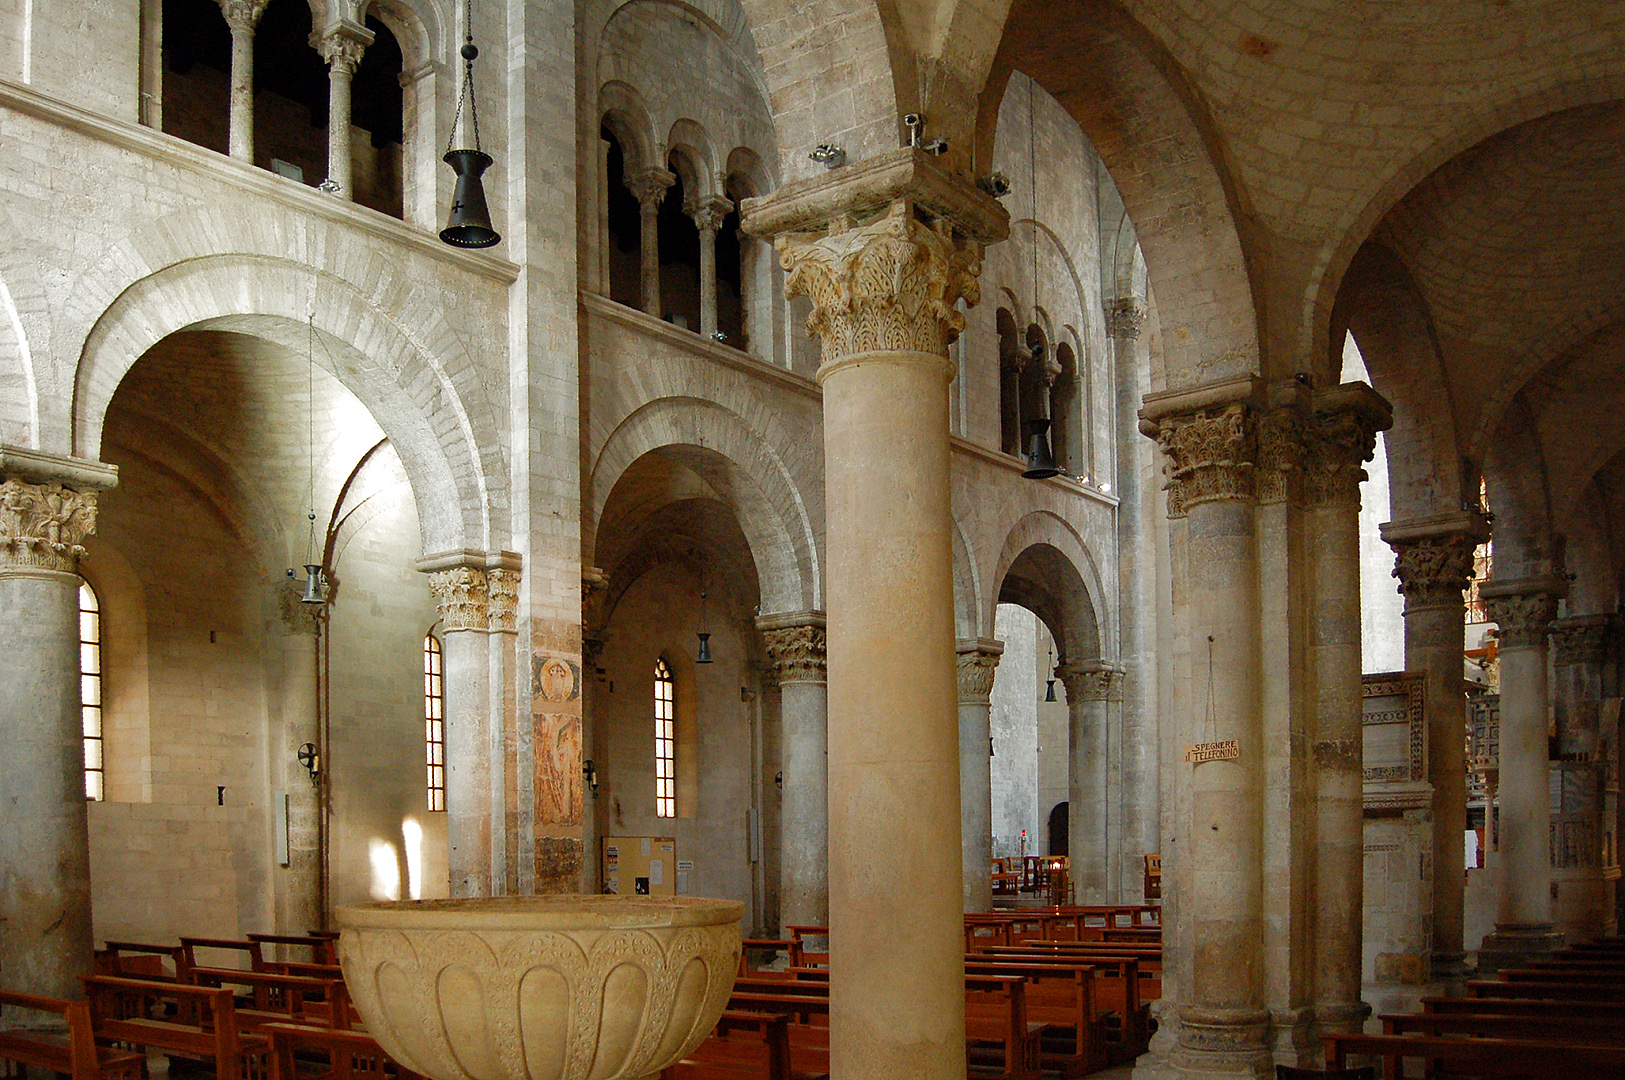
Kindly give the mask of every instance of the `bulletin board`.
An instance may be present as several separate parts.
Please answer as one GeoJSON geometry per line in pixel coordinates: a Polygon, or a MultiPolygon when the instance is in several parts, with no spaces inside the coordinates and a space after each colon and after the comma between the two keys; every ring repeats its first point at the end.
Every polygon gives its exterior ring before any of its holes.
{"type": "Polygon", "coordinates": [[[601,878],[605,894],[667,896],[676,895],[677,868],[674,837],[603,837],[601,843],[601,878]]]}

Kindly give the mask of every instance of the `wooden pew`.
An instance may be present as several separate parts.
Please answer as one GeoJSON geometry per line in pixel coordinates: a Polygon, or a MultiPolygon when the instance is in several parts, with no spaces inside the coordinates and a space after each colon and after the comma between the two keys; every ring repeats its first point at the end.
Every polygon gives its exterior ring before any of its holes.
{"type": "Polygon", "coordinates": [[[299,935],[263,933],[249,933],[246,938],[251,942],[258,943],[261,947],[262,959],[269,963],[270,958],[264,957],[266,944],[289,948],[301,948],[311,950],[309,954],[302,958],[302,962],[331,965],[337,965],[336,938],[311,934],[299,935]]]}
{"type": "Polygon", "coordinates": [[[1492,1012],[1482,1013],[1461,1012],[1457,1013],[1381,1014],[1384,1034],[1463,1035],[1480,1037],[1566,1041],[1602,1046],[1625,1046],[1625,1023],[1618,1020],[1583,1018],[1561,1015],[1512,1015],[1492,1012]]]}
{"type": "Polygon", "coordinates": [[[349,1024],[348,998],[342,980],[314,978],[261,971],[193,967],[188,969],[188,981],[193,985],[212,987],[247,987],[246,1000],[237,1000],[236,1009],[240,1029],[247,1031],[258,1031],[267,1024],[280,1023],[308,1024],[344,1028],[349,1024]]]}
{"type": "Polygon", "coordinates": [[[219,967],[223,965],[200,964],[196,954],[198,949],[221,950],[238,954],[247,961],[247,970],[262,970],[264,963],[262,950],[258,941],[182,936],[180,940],[181,958],[180,980],[187,981],[185,969],[197,966],[219,967]]]}
{"type": "Polygon", "coordinates": [[[1499,1015],[1573,1017],[1579,1019],[1610,1019],[1625,1022],[1625,1000],[1593,1001],[1567,1001],[1532,999],[1425,997],[1420,1002],[1425,1014],[1474,1014],[1491,1013],[1499,1015]]]}
{"type": "Polygon", "coordinates": [[[1618,984],[1579,982],[1514,982],[1498,980],[1468,980],[1465,985],[1468,998],[1519,998],[1573,1001],[1618,1001],[1625,992],[1625,988],[1618,984]]]}
{"type": "Polygon", "coordinates": [[[371,1036],[363,1032],[337,1030],[294,1024],[268,1023],[261,1030],[270,1039],[272,1080],[428,1080],[420,1074],[406,1068],[389,1057],[371,1036]],[[313,1073],[308,1070],[313,1051],[326,1055],[327,1069],[313,1073]],[[296,1056],[306,1066],[303,1070],[296,1065],[296,1056]]]}
{"type": "Polygon", "coordinates": [[[827,1075],[827,1053],[822,1062],[824,1068],[818,1072],[793,1069],[788,1020],[786,1016],[725,1009],[713,1034],[687,1057],[664,1070],[662,1080],[745,1080],[764,1077],[768,1080],[816,1080],[827,1075]]]}
{"type": "Polygon", "coordinates": [[[60,1015],[66,1022],[66,1032],[11,1026],[0,1029],[0,1059],[40,1068],[78,1080],[145,1080],[147,1073],[145,1056],[134,1052],[97,1045],[95,1027],[89,1006],[84,1002],[74,1002],[36,995],[0,991],[0,1013],[7,1008],[60,1015]]]}
{"type": "Polygon", "coordinates": [[[795,944],[795,948],[791,955],[791,965],[796,966],[816,965],[827,966],[829,962],[828,951],[819,952],[807,952],[806,947],[806,939],[810,937],[821,937],[827,940],[829,930],[828,926],[788,926],[784,928],[791,934],[791,939],[795,944]]]}
{"type": "Polygon", "coordinates": [[[228,989],[100,976],[82,976],[97,1037],[160,1050],[175,1055],[213,1062],[218,1080],[258,1080],[268,1075],[269,1041],[263,1036],[239,1031],[232,993],[228,989]],[[176,1019],[157,1020],[150,1017],[167,1014],[172,1003],[176,1019]]]}
{"type": "Polygon", "coordinates": [[[183,966],[182,947],[135,942],[107,940],[102,949],[94,951],[94,966],[97,974],[120,976],[157,981],[176,981],[183,966]]]}
{"type": "Polygon", "coordinates": [[[800,952],[799,941],[791,939],[760,938],[762,939],[743,939],[738,972],[743,975],[750,972],[765,970],[756,966],[751,959],[753,954],[765,953],[776,955],[780,953],[784,954],[788,965],[795,966],[800,952]]]}
{"type": "Polygon", "coordinates": [[[1049,964],[1026,964],[966,958],[966,973],[976,975],[1018,975],[1027,979],[1028,1020],[1048,1025],[1040,1049],[1042,1065],[1059,1071],[1063,1077],[1077,1077],[1106,1065],[1108,1060],[1104,1029],[1096,1002],[1093,967],[1083,964],[1066,967],[1049,964]]]}
{"type": "Polygon", "coordinates": [[[1582,981],[1599,984],[1625,984],[1625,969],[1585,970],[1562,969],[1558,970],[1529,967],[1504,968],[1497,974],[1503,981],[1526,983],[1558,983],[1582,981]]]}
{"type": "Polygon", "coordinates": [[[1528,1077],[1532,1080],[1574,1080],[1625,1075],[1625,1047],[1590,1046],[1549,1040],[1537,1040],[1387,1035],[1342,1034],[1325,1036],[1328,1068],[1346,1068],[1349,1055],[1375,1056],[1381,1060],[1385,1080],[1402,1080],[1405,1061],[1420,1061],[1431,1076],[1435,1066],[1443,1063],[1454,1070],[1466,1066],[1478,1071],[1473,1075],[1528,1077]]]}

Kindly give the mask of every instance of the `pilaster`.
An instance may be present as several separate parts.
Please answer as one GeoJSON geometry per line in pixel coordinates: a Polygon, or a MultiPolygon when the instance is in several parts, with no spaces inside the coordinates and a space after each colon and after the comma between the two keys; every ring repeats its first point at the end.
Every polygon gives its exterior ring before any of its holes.
{"type": "Polygon", "coordinates": [[[756,622],[780,689],[782,783],[780,809],[779,907],[781,928],[796,925],[824,925],[829,917],[828,846],[828,727],[826,618],[822,612],[810,611],[763,616],[756,622]]]}
{"type": "Polygon", "coordinates": [[[988,639],[961,639],[956,643],[960,766],[962,895],[963,909],[969,913],[985,912],[992,909],[991,876],[991,694],[997,666],[1004,648],[1003,643],[988,639]]]}

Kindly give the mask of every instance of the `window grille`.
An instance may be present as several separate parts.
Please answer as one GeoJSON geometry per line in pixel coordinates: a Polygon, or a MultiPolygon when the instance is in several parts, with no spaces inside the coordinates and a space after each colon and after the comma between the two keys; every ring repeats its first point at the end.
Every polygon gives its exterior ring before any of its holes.
{"type": "Polygon", "coordinates": [[[100,612],[98,598],[89,584],[82,582],[79,591],[79,664],[82,732],[85,762],[84,777],[86,799],[92,801],[103,801],[105,797],[104,747],[103,738],[103,697],[100,612]]]}
{"type": "Polygon", "coordinates": [[[432,812],[445,812],[443,656],[441,642],[431,633],[424,638],[423,649],[427,808],[432,812]]]}
{"type": "Polygon", "coordinates": [[[655,788],[657,818],[675,818],[675,748],[674,725],[674,690],[671,674],[663,659],[657,659],[654,672],[655,788]]]}

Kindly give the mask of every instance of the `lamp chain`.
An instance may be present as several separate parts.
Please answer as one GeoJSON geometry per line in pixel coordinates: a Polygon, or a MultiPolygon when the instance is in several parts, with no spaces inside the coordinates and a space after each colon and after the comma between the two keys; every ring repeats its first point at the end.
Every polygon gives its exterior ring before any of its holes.
{"type": "Polygon", "coordinates": [[[474,150],[480,150],[480,139],[477,109],[477,97],[472,93],[473,73],[473,62],[478,56],[478,48],[473,44],[472,25],[472,0],[465,0],[465,42],[461,49],[465,69],[462,86],[448,139],[447,152],[451,152],[455,147],[460,119],[466,101],[474,138],[474,150]]]}

